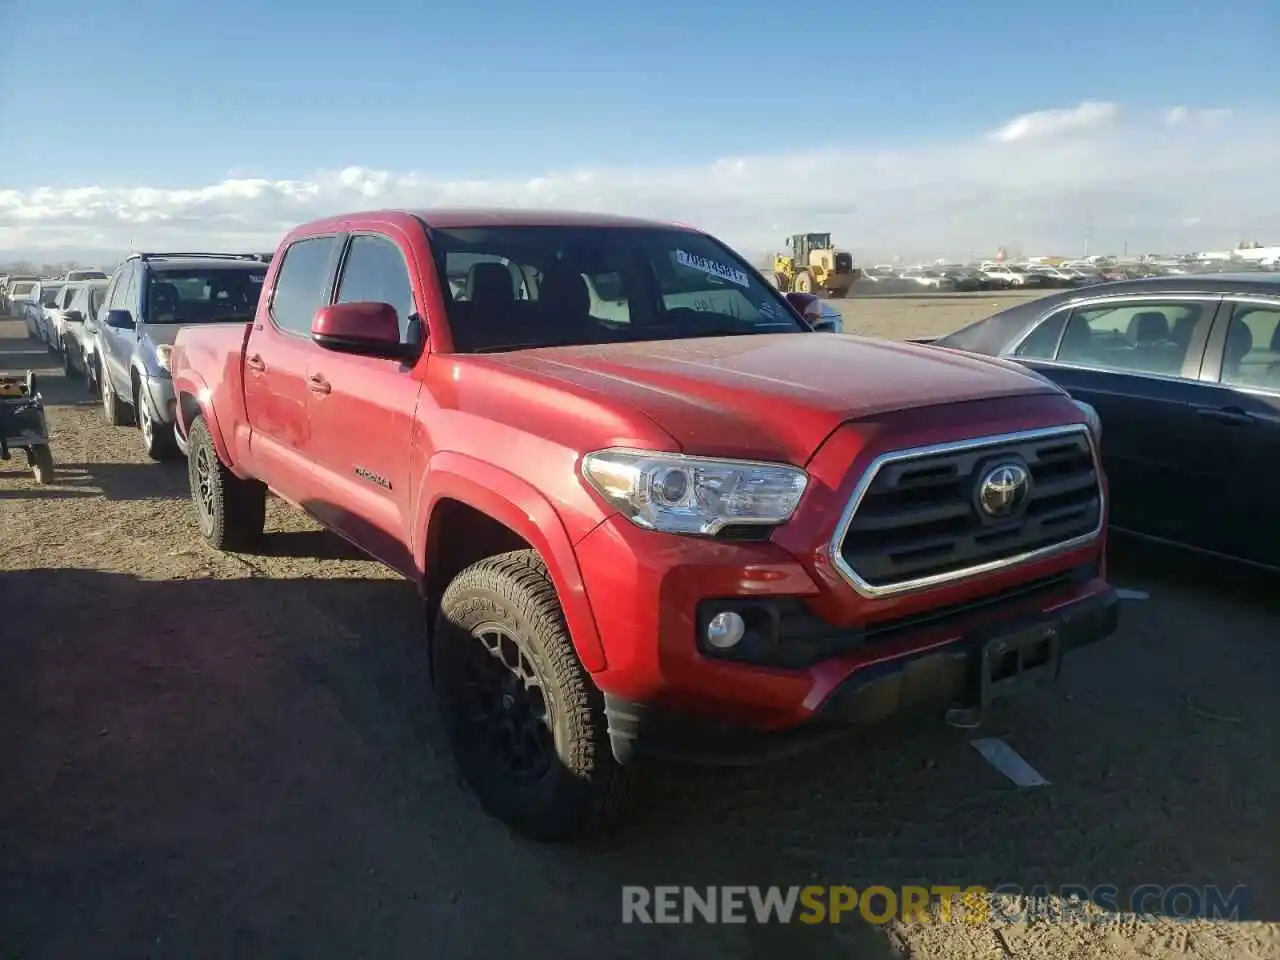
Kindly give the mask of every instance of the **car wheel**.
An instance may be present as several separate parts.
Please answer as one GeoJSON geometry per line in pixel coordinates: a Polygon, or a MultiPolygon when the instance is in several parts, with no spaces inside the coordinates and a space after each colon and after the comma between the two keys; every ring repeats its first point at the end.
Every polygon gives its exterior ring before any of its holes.
{"type": "Polygon", "coordinates": [[[139,389],[134,394],[134,410],[143,444],[143,448],[148,457],[157,461],[171,459],[176,452],[176,446],[174,442],[172,425],[154,419],[139,389]]]}
{"type": "Polygon", "coordinates": [[[71,379],[76,373],[76,367],[73,361],[73,349],[71,344],[65,344],[62,352],[64,376],[71,379]]]}
{"type": "Polygon", "coordinates": [[[265,525],[266,487],[259,481],[242,479],[236,476],[221,462],[205,421],[198,417],[191,427],[189,439],[188,472],[191,494],[202,536],[215,549],[233,551],[247,548],[261,538],[265,525]]]}
{"type": "Polygon", "coordinates": [[[36,482],[43,485],[52,483],[54,478],[54,463],[50,447],[46,443],[30,447],[28,454],[29,460],[36,482]]]}
{"type": "Polygon", "coordinates": [[[445,588],[431,646],[437,705],[459,769],[484,808],[517,831],[538,840],[564,840],[584,835],[613,821],[620,807],[626,778],[610,747],[603,698],[577,657],[549,573],[535,552],[527,550],[490,557],[465,569],[445,588]]]}
{"type": "Polygon", "coordinates": [[[121,400],[111,384],[110,377],[104,370],[100,379],[100,393],[106,421],[111,426],[127,426],[133,423],[133,411],[121,400]]]}

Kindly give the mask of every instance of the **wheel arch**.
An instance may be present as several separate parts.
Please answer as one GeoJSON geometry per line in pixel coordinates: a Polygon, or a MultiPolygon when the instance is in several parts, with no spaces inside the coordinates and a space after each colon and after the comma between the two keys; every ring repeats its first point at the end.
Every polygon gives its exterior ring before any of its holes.
{"type": "Polygon", "coordinates": [[[420,589],[431,613],[452,574],[463,560],[473,563],[487,555],[521,549],[532,549],[540,556],[554,585],[577,654],[588,672],[598,672],[608,665],[572,543],[560,517],[551,503],[527,481],[498,467],[456,452],[437,453],[429,462],[416,502],[413,549],[420,577],[420,589]],[[465,530],[467,546],[452,556],[450,543],[465,530]]]}

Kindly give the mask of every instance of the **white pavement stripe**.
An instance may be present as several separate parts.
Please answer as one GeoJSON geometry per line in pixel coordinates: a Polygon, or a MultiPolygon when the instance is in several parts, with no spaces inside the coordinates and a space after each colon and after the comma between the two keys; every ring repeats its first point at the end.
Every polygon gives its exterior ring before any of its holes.
{"type": "Polygon", "coordinates": [[[994,767],[1019,787],[1049,786],[1050,782],[1046,779],[1004,741],[998,738],[982,738],[970,741],[972,746],[994,767]]]}

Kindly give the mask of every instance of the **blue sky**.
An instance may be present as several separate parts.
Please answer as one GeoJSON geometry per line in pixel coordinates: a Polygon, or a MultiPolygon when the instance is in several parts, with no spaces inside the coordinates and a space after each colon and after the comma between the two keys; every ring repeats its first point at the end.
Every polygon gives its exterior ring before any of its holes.
{"type": "Polygon", "coordinates": [[[700,4],[667,0],[611,5],[595,2],[351,0],[174,2],[143,0],[117,5],[81,0],[53,3],[9,0],[0,63],[4,128],[23,137],[0,157],[0,183],[10,186],[206,182],[230,171],[286,175],[352,164],[394,169],[429,169],[447,176],[502,176],[579,164],[714,159],[806,136],[812,144],[912,139],[996,124],[1012,115],[1083,99],[1218,106],[1224,85],[1276,102],[1274,60],[1280,17],[1274,0],[1223,5],[1185,2],[998,4],[983,6],[928,0],[913,5],[824,3],[819,18],[784,14],[788,6],[760,0],[700,4]],[[79,113],[74,146],[66,143],[70,112],[79,113]]]}
{"type": "Polygon", "coordinates": [[[213,3],[0,0],[1,190],[202,187],[232,177],[295,179],[345,167],[420,173],[447,180],[506,181],[583,168],[669,167],[802,150],[903,150],[981,134],[1021,114],[1093,101],[1124,104],[1126,111],[1183,106],[1269,112],[1278,106],[1273,64],[1280,23],[1275,0],[1245,0],[1227,7],[1176,0],[1165,2],[966,5],[926,0],[910,7],[849,3],[790,8],[757,0],[702,5],[661,0],[629,4],[481,0],[474,2],[223,0],[213,3]]]}

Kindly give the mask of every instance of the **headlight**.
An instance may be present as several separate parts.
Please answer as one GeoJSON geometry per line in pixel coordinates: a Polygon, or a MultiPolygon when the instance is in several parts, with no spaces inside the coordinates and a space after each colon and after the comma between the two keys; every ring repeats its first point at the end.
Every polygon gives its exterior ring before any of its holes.
{"type": "Polygon", "coordinates": [[[168,371],[173,347],[170,345],[160,345],[156,347],[155,352],[157,363],[162,370],[168,371]]]}
{"type": "Polygon", "coordinates": [[[1100,417],[1095,408],[1091,405],[1083,401],[1077,400],[1072,400],[1085,416],[1086,422],[1094,438],[1095,444],[1100,445],[1102,438],[1102,425],[1100,417]]]}
{"type": "Polygon", "coordinates": [[[612,449],[586,455],[581,472],[590,485],[638,526],[668,533],[713,535],[724,527],[736,524],[764,525],[784,523],[792,516],[809,481],[806,472],[793,466],[747,461],[722,460],[638,450],[612,449]]]}

